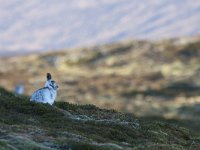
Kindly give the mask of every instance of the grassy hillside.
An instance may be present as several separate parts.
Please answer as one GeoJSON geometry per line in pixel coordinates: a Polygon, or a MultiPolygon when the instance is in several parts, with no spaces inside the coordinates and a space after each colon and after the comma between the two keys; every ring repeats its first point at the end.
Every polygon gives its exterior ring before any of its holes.
{"type": "Polygon", "coordinates": [[[200,37],[188,39],[183,38],[160,41],[129,41],[85,48],[69,50],[62,50],[59,52],[55,52],[8,58],[0,58],[0,82],[1,86],[12,91],[19,81],[22,80],[25,88],[25,94],[30,95],[34,90],[44,86],[46,72],[51,72],[54,78],[58,83],[60,88],[58,94],[57,101],[65,101],[78,104],[93,104],[97,106],[110,109],[114,109],[126,112],[131,112],[138,116],[150,116],[154,115],[164,117],[170,119],[179,119],[194,120],[200,122],[199,117],[200,107],[200,82],[199,78],[200,72],[200,37]]]}
{"type": "Polygon", "coordinates": [[[200,146],[200,138],[194,138],[188,129],[175,125],[170,124],[163,121],[157,121],[153,119],[140,119],[135,117],[131,114],[122,113],[112,110],[101,109],[93,105],[76,105],[63,102],[58,102],[53,106],[45,104],[30,102],[29,101],[28,97],[19,97],[1,88],[0,89],[0,145],[0,149],[5,150],[14,150],[18,149],[23,150],[33,150],[37,149],[44,150],[56,149],[75,150],[115,150],[119,149],[148,150],[157,150],[155,149],[164,150],[198,150],[200,146]]]}
{"type": "MultiPolygon", "coordinates": [[[[47,72],[51,73],[55,81],[57,81],[59,88],[57,100],[57,107],[64,109],[71,115],[78,115],[79,122],[81,117],[88,119],[87,124],[96,123],[93,119],[99,119],[101,123],[105,119],[118,119],[120,113],[112,112],[108,112],[104,110],[100,110],[88,104],[93,104],[99,108],[114,109],[123,112],[129,112],[140,118],[140,124],[144,125],[148,120],[151,125],[153,119],[155,122],[167,122],[190,129],[191,135],[200,136],[200,82],[199,78],[200,74],[200,37],[188,39],[183,38],[160,41],[127,41],[92,47],[69,50],[62,50],[59,52],[55,52],[40,54],[33,54],[26,56],[21,56],[0,59],[0,86],[4,87],[11,92],[21,79],[24,86],[26,95],[31,95],[35,89],[43,87],[47,72]],[[60,102],[67,102],[80,105],[64,104],[60,102]],[[87,107],[87,111],[83,108],[87,107]]],[[[26,110],[22,109],[27,119],[21,119],[20,123],[24,121],[26,122],[41,123],[40,119],[29,117],[29,111],[34,107],[28,105],[32,104],[28,102],[27,104],[31,109],[26,110]]],[[[103,139],[104,135],[99,134],[96,138],[91,135],[95,131],[92,125],[87,138],[99,143],[104,143],[103,139]]],[[[81,125],[81,134],[84,130],[84,136],[86,131],[83,127],[83,124],[79,123],[76,118],[76,124],[81,125]]],[[[114,142],[109,140],[107,142],[116,144],[122,146],[114,138],[114,142]]],[[[80,135],[78,130],[72,130],[70,127],[72,133],[80,135]]],[[[147,133],[140,132],[143,140],[147,133]]],[[[38,128],[43,132],[47,126],[38,128]]],[[[51,107],[49,109],[57,110],[57,108],[51,107]]],[[[137,143],[140,138],[134,138],[137,143]]],[[[121,138],[122,133],[117,131],[121,138]]],[[[43,105],[39,107],[49,107],[43,105]]],[[[18,119],[14,116],[13,120],[18,119]]],[[[7,117],[11,116],[6,114],[7,117]]]]}

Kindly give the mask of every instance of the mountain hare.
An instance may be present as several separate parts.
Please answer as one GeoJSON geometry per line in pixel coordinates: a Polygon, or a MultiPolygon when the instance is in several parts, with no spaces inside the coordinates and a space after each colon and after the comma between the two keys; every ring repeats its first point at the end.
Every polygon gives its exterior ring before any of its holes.
{"type": "Polygon", "coordinates": [[[15,88],[15,93],[18,95],[22,95],[24,91],[24,88],[22,83],[21,80],[15,88]]]}
{"type": "Polygon", "coordinates": [[[49,73],[47,73],[47,80],[44,87],[35,91],[32,95],[30,99],[30,101],[40,102],[43,103],[47,103],[51,105],[54,103],[55,99],[56,99],[58,86],[55,81],[51,80],[51,74],[49,73]]]}

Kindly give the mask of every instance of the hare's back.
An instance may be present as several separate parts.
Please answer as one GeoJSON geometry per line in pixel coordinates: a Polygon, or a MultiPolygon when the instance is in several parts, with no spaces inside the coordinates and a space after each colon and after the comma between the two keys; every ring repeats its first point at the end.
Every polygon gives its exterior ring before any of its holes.
{"type": "Polygon", "coordinates": [[[47,95],[49,91],[47,88],[42,88],[37,90],[32,94],[32,95],[30,100],[32,101],[45,102],[45,101],[47,97],[47,95]]]}

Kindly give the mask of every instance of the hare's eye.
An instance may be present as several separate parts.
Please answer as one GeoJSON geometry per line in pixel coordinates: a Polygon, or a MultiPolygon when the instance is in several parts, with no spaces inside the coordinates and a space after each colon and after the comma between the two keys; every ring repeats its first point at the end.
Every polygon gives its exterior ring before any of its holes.
{"type": "Polygon", "coordinates": [[[56,86],[56,82],[55,81],[51,81],[51,85],[54,86],[56,86]]]}

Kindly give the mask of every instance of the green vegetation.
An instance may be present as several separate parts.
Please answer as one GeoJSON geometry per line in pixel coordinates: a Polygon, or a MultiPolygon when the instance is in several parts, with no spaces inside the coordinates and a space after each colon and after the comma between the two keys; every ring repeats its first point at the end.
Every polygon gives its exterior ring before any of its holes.
{"type": "Polygon", "coordinates": [[[0,149],[8,150],[21,149],[28,149],[32,150],[37,149],[45,150],[52,149],[63,149],[82,150],[80,149],[89,150],[112,150],[123,149],[146,150],[152,150],[156,149],[167,150],[197,150],[200,146],[200,141],[198,138],[194,138],[188,129],[170,124],[163,121],[155,121],[152,119],[137,119],[131,114],[120,113],[114,110],[108,110],[99,108],[93,105],[76,105],[65,102],[58,102],[53,106],[45,104],[30,102],[28,98],[29,97],[17,96],[1,88],[0,89],[0,111],[1,109],[0,118],[0,149]]]}

